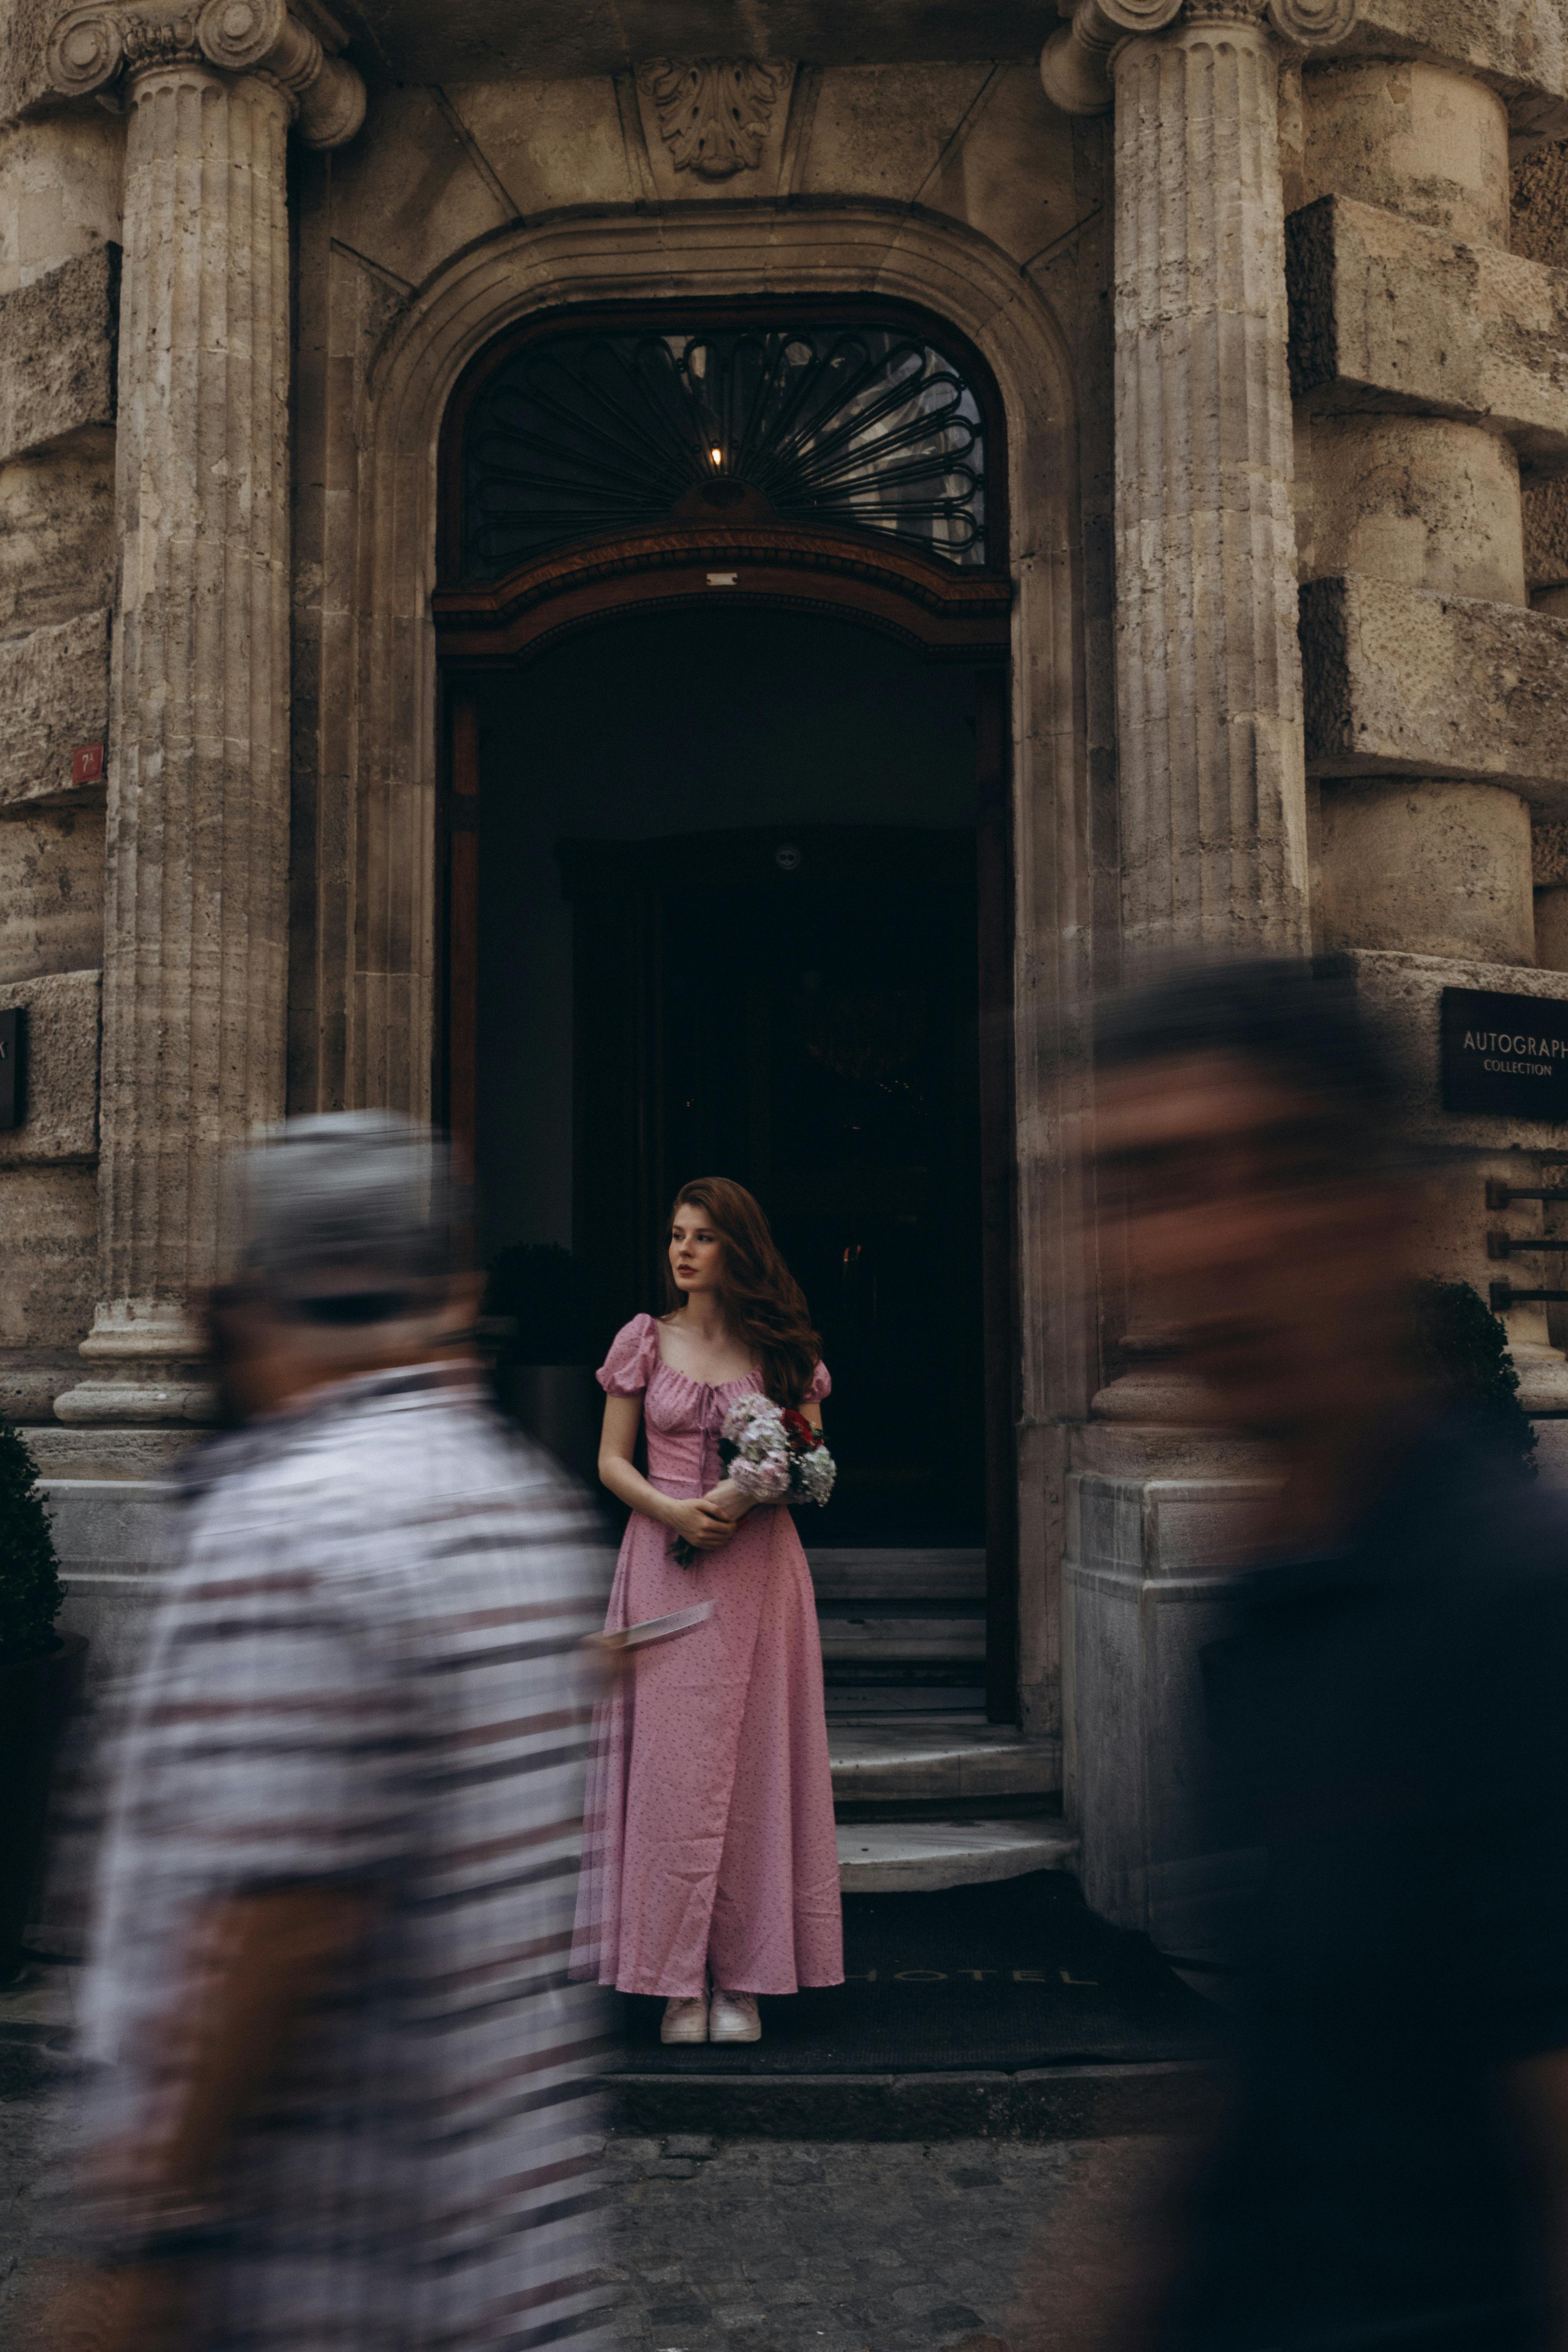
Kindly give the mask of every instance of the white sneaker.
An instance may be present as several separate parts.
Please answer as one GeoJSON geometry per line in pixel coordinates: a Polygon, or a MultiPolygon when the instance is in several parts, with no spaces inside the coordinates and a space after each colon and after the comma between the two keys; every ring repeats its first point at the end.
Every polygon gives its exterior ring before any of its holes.
{"type": "Polygon", "coordinates": [[[660,2029],[660,2040],[663,2044],[702,2044],[710,2040],[710,2011],[707,1997],[694,1997],[686,1999],[673,1998],[668,2000],[660,2029]]]}
{"type": "Polygon", "coordinates": [[[749,1993],[715,1990],[712,1997],[708,2032],[709,2041],[715,2042],[752,2043],[761,2040],[762,2029],[756,1999],[749,1993]]]}

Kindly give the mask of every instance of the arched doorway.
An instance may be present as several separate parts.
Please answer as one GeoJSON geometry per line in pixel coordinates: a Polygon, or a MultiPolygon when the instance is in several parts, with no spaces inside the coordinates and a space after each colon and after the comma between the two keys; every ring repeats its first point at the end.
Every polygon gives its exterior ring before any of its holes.
{"type": "Polygon", "coordinates": [[[480,356],[453,398],[442,454],[441,583],[433,600],[447,725],[445,1090],[451,1124],[473,1144],[487,1244],[568,1247],[612,1323],[656,1301],[656,1223],[683,1174],[732,1172],[758,1192],[807,1285],[840,1385],[835,1415],[846,1475],[820,1553],[829,1670],[843,1706],[984,1706],[995,1720],[1016,1717],[1016,1346],[1006,648],[1009,614],[1000,415],[986,372],[960,339],[910,310],[746,304],[695,314],[667,306],[534,320],[480,356]]]}

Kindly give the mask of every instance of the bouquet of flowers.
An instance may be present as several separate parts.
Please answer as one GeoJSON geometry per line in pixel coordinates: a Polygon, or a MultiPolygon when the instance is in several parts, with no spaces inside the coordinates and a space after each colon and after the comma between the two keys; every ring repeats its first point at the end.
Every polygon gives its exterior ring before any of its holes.
{"type": "MultiPolygon", "coordinates": [[[[752,1504],[827,1503],[836,1482],[836,1465],[821,1433],[795,1408],[782,1407],[760,1392],[747,1392],[731,1405],[722,1424],[718,1449],[729,1476],[752,1504]]],[[[689,1568],[701,1555],[683,1538],[677,1538],[670,1548],[678,1564],[689,1568]]]]}

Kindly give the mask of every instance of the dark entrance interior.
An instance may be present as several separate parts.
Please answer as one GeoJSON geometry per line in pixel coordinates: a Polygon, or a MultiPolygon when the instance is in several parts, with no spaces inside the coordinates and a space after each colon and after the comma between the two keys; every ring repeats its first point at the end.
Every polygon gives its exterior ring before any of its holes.
{"type": "MultiPolygon", "coordinates": [[[[835,1381],[830,1426],[841,1477],[833,1503],[803,1523],[817,1591],[832,1713],[951,1710],[1016,1720],[1016,1625],[1012,1409],[1010,1002],[1004,674],[993,657],[936,656],[834,607],[743,606],[727,599],[599,616],[515,662],[453,677],[449,1044],[454,1126],[474,1142],[482,1254],[566,1252],[592,1303],[591,1330],[574,1361],[599,1360],[616,1328],[639,1310],[662,1308],[662,1223],[679,1181],[702,1172],[734,1175],[759,1196],[807,1294],[835,1381]]],[[[577,1461],[591,1479],[597,1391],[583,1381],[577,1461]]]]}
{"type": "MultiPolygon", "coordinates": [[[[680,1180],[704,1172],[732,1174],[758,1195],[812,1306],[837,1386],[833,1421],[842,1475],[833,1502],[807,1526],[813,1544],[983,1544],[984,1525],[974,844],[968,831],[890,824],[774,824],[623,845],[569,838],[557,851],[574,918],[574,1234],[605,1297],[619,1309],[659,1297],[659,1225],[680,1180]],[[941,1412],[943,1441],[931,1444],[928,1415],[941,1412]]],[[[942,740],[927,751],[943,759],[964,747],[942,740]]]]}
{"type": "Polygon", "coordinates": [[[479,804],[475,1138],[484,1250],[548,1241],[569,1248],[590,1275],[605,1335],[638,1309],[661,1307],[659,1225],[678,1182],[698,1173],[730,1173],[758,1193],[810,1298],[837,1387],[832,1420],[843,1463],[840,1494],[809,1529],[815,1545],[984,1542],[984,1349],[977,1034],[975,673],[966,666],[931,665],[881,634],[811,614],[679,611],[601,624],[514,670],[478,679],[479,804]]]}

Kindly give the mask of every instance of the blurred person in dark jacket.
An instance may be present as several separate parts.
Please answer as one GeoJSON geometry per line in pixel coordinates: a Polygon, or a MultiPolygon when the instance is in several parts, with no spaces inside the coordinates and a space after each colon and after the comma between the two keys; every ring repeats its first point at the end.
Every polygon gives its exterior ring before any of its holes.
{"type": "Polygon", "coordinates": [[[490,1415],[468,1347],[478,1288],[460,1263],[458,1212],[445,1150],[404,1120],[359,1113],[297,1121],[242,1162],[243,1274],[216,1315],[232,1429],[197,1454],[184,1485],[177,1554],[131,1708],[105,1854],[85,2007],[85,2049],[102,2067],[92,2161],[102,2268],[58,2305],[52,2343],[89,2342],[102,2352],[466,2352],[600,2340],[594,2083],[603,2032],[597,1995],[567,1980],[587,1723],[580,1645],[602,1615],[604,1578],[591,1519],[574,1487],[490,1415]]]}
{"type": "MultiPolygon", "coordinates": [[[[1132,1276],[1222,1421],[1274,1441],[1286,1475],[1260,1563],[1238,1581],[1230,1630],[1203,1658],[1215,1774],[1210,1856],[1247,1857],[1247,1895],[1233,1923],[1237,2040],[1233,2106],[1219,2147],[1192,2190],[1181,2256],[1121,2337],[1184,2352],[1498,2352],[1568,2343],[1568,1522],[1562,1500],[1531,1483],[1482,1421],[1440,1391],[1415,1339],[1411,1285],[1416,1173],[1390,1155],[1394,1095],[1347,977],[1331,966],[1240,962],[1181,976],[1110,1003],[1099,1025],[1095,1151],[1100,1187],[1125,1210],[1132,1276]]],[[[1104,2314],[1072,2340],[1105,2342],[1104,2314]]]]}

